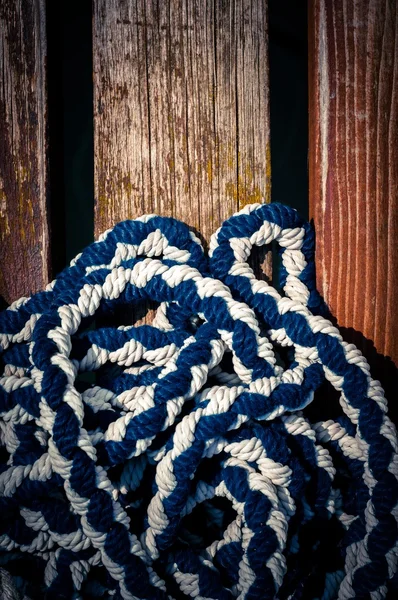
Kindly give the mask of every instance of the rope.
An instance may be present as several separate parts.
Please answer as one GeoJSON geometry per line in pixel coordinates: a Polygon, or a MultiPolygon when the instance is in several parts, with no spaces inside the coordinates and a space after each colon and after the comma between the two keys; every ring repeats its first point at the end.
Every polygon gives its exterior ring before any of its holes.
{"type": "Polygon", "coordinates": [[[325,307],[315,288],[313,230],[294,210],[278,204],[254,204],[227,220],[212,237],[207,258],[197,237],[180,221],[151,215],[119,223],[87,248],[44,291],[15,302],[0,315],[2,374],[0,380],[0,565],[13,575],[20,593],[35,598],[212,599],[216,600],[383,598],[397,587],[397,437],[380,383],[371,379],[368,363],[355,346],[344,342],[338,330],[325,317],[325,307]],[[277,242],[281,259],[281,293],[264,280],[257,280],[248,262],[253,246],[268,246],[277,242]],[[153,325],[129,326],[120,323],[130,306],[150,300],[158,304],[153,325]]]}

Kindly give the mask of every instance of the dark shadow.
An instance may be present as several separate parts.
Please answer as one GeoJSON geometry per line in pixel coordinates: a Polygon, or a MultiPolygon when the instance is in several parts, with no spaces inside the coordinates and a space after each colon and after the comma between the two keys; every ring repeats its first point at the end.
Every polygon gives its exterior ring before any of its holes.
{"type": "Polygon", "coordinates": [[[47,16],[46,21],[48,44],[47,74],[49,117],[49,192],[50,200],[52,277],[56,276],[81,249],[93,241],[94,231],[94,178],[92,44],[92,0],[73,0],[54,2],[47,0],[46,5],[47,16]]]}
{"type": "Polygon", "coordinates": [[[194,227],[184,222],[184,223],[195,235],[200,241],[205,252],[206,253],[208,252],[210,241],[205,239],[201,232],[194,227]]]}
{"type": "MultiPolygon", "coordinates": [[[[377,380],[381,383],[388,401],[388,414],[390,418],[398,428],[398,404],[397,400],[398,378],[398,368],[390,357],[378,353],[372,341],[368,339],[361,333],[351,328],[338,327],[335,317],[328,317],[339,330],[345,342],[354,344],[363,354],[370,366],[370,374],[373,380],[377,380]]],[[[315,401],[310,406],[306,408],[306,415],[313,422],[321,420],[334,419],[341,414],[341,408],[339,402],[340,394],[326,379],[315,393],[315,401]]]]}
{"type": "Polygon", "coordinates": [[[153,314],[158,307],[160,305],[154,301],[143,300],[132,304],[123,304],[116,306],[109,314],[105,314],[100,316],[96,316],[95,323],[95,329],[106,327],[116,328],[122,326],[130,326],[143,324],[145,318],[153,314]]]}
{"type": "Polygon", "coordinates": [[[248,259],[248,263],[252,269],[256,278],[267,282],[268,283],[273,285],[273,255],[274,249],[272,244],[267,246],[254,246],[248,259]]]}
{"type": "Polygon", "coordinates": [[[269,0],[268,5],[270,124],[271,136],[270,141],[271,147],[272,201],[282,202],[297,209],[304,218],[308,218],[308,170],[307,166],[308,146],[308,61],[307,38],[307,0],[269,0]]]}
{"type": "MultiPolygon", "coordinates": [[[[325,303],[327,311],[324,316],[332,322],[332,324],[338,328],[345,342],[354,344],[362,353],[368,362],[370,367],[370,373],[373,379],[380,381],[388,401],[389,411],[389,416],[394,423],[398,428],[398,367],[390,357],[380,354],[375,347],[374,342],[352,327],[343,327],[338,324],[338,320],[330,311],[325,303]]],[[[316,248],[316,231],[313,219],[311,219],[311,224],[315,232],[315,250],[316,248]]]]}
{"type": "Polygon", "coordinates": [[[367,338],[361,333],[351,328],[339,327],[339,331],[346,342],[355,344],[365,357],[370,365],[371,375],[373,379],[379,380],[385,392],[389,407],[389,416],[398,428],[398,367],[389,356],[385,356],[377,352],[373,341],[367,338]]]}
{"type": "Polygon", "coordinates": [[[47,2],[46,11],[47,55],[47,86],[48,108],[48,136],[49,142],[47,151],[49,168],[48,191],[48,203],[50,238],[50,280],[54,279],[57,273],[61,271],[66,262],[65,200],[64,185],[64,134],[63,103],[64,105],[62,47],[59,29],[55,24],[60,21],[59,6],[52,2],[47,2]]]}
{"type": "Polygon", "coordinates": [[[8,308],[9,304],[6,301],[3,296],[0,295],[0,311],[2,311],[8,308]]]}

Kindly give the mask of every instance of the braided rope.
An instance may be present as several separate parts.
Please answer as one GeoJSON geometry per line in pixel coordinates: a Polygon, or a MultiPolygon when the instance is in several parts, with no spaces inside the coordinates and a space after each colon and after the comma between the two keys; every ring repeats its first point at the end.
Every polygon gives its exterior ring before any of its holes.
{"type": "Polygon", "coordinates": [[[325,308],[315,288],[313,230],[293,210],[278,204],[254,204],[227,220],[212,238],[207,259],[197,238],[185,225],[173,219],[151,215],[118,224],[78,256],[43,292],[17,301],[0,315],[0,343],[3,365],[0,380],[0,435],[2,458],[0,477],[0,565],[22,577],[23,593],[31,594],[32,581],[46,598],[199,599],[384,598],[397,582],[397,438],[380,384],[372,380],[366,360],[354,346],[343,341],[337,329],[325,318],[325,308]],[[280,247],[282,294],[265,281],[256,280],[248,261],[253,246],[267,246],[274,242],[280,247]],[[114,326],[124,307],[146,300],[159,303],[153,325],[114,326]],[[339,393],[339,403],[323,402],[320,387],[327,382],[339,393]]]}

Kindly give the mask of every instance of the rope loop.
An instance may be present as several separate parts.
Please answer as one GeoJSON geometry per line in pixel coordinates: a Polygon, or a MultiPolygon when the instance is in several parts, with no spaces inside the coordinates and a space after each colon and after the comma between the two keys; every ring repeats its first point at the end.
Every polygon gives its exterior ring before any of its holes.
{"type": "Polygon", "coordinates": [[[87,248],[42,292],[16,301],[0,315],[1,374],[0,379],[0,565],[4,581],[13,576],[20,593],[47,598],[111,598],[157,600],[188,598],[223,600],[383,598],[397,587],[397,555],[398,451],[396,430],[389,418],[383,389],[370,375],[368,363],[356,347],[345,342],[327,317],[326,307],[315,286],[314,230],[292,209],[277,203],[250,205],[226,221],[212,237],[208,258],[193,231],[175,219],[149,215],[117,224],[87,248]],[[248,262],[253,247],[279,245],[281,291],[255,276],[248,262]],[[131,325],[119,321],[150,300],[157,306],[153,324],[131,325]],[[326,385],[338,399],[323,400],[326,385]]]}

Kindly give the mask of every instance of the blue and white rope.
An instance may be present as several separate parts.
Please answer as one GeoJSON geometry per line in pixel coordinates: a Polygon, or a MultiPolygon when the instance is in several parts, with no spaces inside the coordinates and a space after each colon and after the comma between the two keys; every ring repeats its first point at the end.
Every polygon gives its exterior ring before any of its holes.
{"type": "Polygon", "coordinates": [[[198,599],[383,598],[397,587],[398,449],[395,427],[388,418],[386,401],[380,384],[371,378],[366,360],[352,344],[347,344],[325,315],[325,307],[315,288],[313,230],[294,210],[278,204],[255,204],[228,219],[212,237],[208,259],[197,237],[182,222],[152,215],[120,223],[87,248],[43,292],[17,301],[0,315],[1,376],[0,381],[0,440],[2,461],[0,473],[0,562],[29,596],[33,588],[46,598],[198,599]],[[248,261],[253,246],[279,244],[283,293],[255,277],[248,261]],[[122,310],[147,300],[158,303],[154,324],[138,326],[116,325],[122,310]],[[339,393],[339,407],[328,405],[317,391],[325,381],[339,393]]]}

